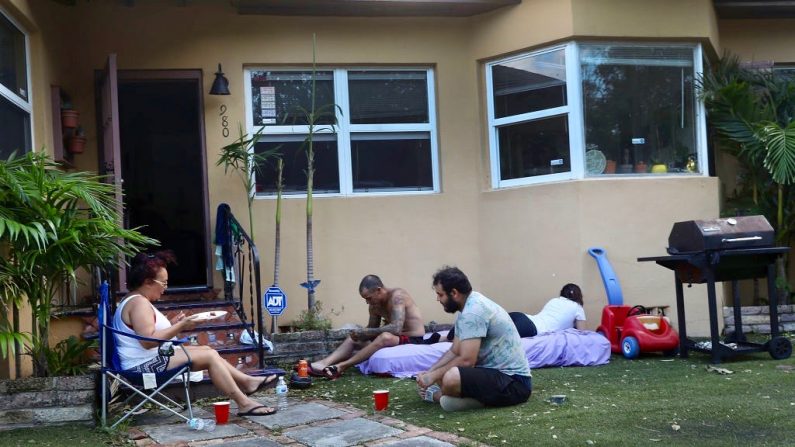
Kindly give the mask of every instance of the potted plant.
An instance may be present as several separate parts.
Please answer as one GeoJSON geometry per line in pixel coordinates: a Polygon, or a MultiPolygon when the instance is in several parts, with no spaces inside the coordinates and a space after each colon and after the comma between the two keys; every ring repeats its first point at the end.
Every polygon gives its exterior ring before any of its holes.
{"type": "MultiPolygon", "coordinates": [[[[77,270],[100,266],[109,268],[118,266],[126,256],[131,256],[146,246],[156,244],[155,240],[145,237],[137,231],[124,228],[117,210],[114,185],[101,182],[101,178],[95,174],[86,172],[65,172],[45,154],[38,152],[0,161],[0,229],[0,285],[0,303],[7,309],[23,295],[32,314],[33,325],[30,336],[35,357],[33,373],[41,378],[50,375],[49,360],[49,332],[53,301],[60,291],[63,284],[77,281],[77,270]],[[13,272],[13,277],[4,276],[5,272],[13,272]]],[[[17,333],[17,328],[10,325],[7,320],[0,320],[0,335],[17,333]]],[[[10,345],[0,345],[6,355],[10,345]]]]}
{"type": "Polygon", "coordinates": [[[81,126],[77,126],[72,135],[67,138],[67,149],[70,153],[75,154],[80,154],[84,152],[86,142],[87,142],[83,128],[81,126]]]}
{"type": "Polygon", "coordinates": [[[79,112],[73,109],[72,102],[68,95],[67,95],[62,92],[61,95],[61,121],[63,129],[71,129],[76,128],[79,124],[79,112]]]}

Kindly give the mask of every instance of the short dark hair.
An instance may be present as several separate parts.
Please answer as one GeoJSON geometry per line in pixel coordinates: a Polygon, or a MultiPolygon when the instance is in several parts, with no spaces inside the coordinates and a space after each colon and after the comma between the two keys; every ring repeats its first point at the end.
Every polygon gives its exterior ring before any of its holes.
{"type": "Polygon", "coordinates": [[[582,306],[583,304],[583,299],[581,290],[579,286],[572,283],[568,283],[562,288],[560,292],[560,296],[567,298],[577,303],[582,306]]]}
{"type": "Polygon", "coordinates": [[[139,287],[148,279],[155,279],[160,268],[164,268],[169,264],[176,264],[176,258],[172,250],[164,250],[153,253],[139,253],[132,259],[130,269],[127,278],[127,284],[128,290],[133,290],[139,287]]]}
{"type": "Polygon", "coordinates": [[[460,293],[464,295],[468,295],[472,292],[472,287],[467,277],[459,268],[452,266],[444,266],[433,275],[433,286],[441,285],[443,291],[447,294],[450,294],[454,288],[460,293]]]}
{"type": "Polygon", "coordinates": [[[368,274],[361,281],[359,287],[359,291],[360,293],[366,290],[371,291],[379,287],[383,288],[384,286],[380,278],[376,275],[368,274]]]}

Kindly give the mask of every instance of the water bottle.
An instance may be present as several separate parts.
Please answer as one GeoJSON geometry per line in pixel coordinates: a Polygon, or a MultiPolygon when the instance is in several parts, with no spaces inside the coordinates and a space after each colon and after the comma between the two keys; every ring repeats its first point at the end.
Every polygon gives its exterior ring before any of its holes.
{"type": "Polygon", "coordinates": [[[187,424],[192,430],[212,432],[215,428],[216,424],[214,420],[210,420],[198,418],[192,418],[187,421],[187,424]]]}
{"type": "Polygon", "coordinates": [[[277,397],[277,407],[278,411],[282,411],[287,409],[287,401],[288,387],[285,381],[283,376],[279,376],[277,384],[275,388],[275,392],[277,397]]]}

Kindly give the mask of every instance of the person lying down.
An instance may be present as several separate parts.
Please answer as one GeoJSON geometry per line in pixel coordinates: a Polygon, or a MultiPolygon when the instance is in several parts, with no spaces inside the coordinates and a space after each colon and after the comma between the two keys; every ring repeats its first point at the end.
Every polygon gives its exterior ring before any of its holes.
{"type": "MultiPolygon", "coordinates": [[[[522,338],[531,337],[544,333],[560,331],[571,328],[583,329],[586,319],[583,307],[583,297],[580,287],[570,282],[561,289],[560,296],[550,299],[538,314],[533,315],[520,312],[508,312],[522,338]]],[[[447,333],[447,340],[451,341],[454,337],[454,329],[447,333]]]]}

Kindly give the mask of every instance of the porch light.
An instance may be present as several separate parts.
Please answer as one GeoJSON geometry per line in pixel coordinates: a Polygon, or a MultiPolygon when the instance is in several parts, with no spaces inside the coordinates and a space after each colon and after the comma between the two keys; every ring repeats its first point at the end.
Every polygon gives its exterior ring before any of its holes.
{"type": "Polygon", "coordinates": [[[218,70],[215,74],[215,78],[212,85],[209,95],[230,95],[229,86],[229,81],[225,78],[220,62],[218,65],[218,70]]]}

